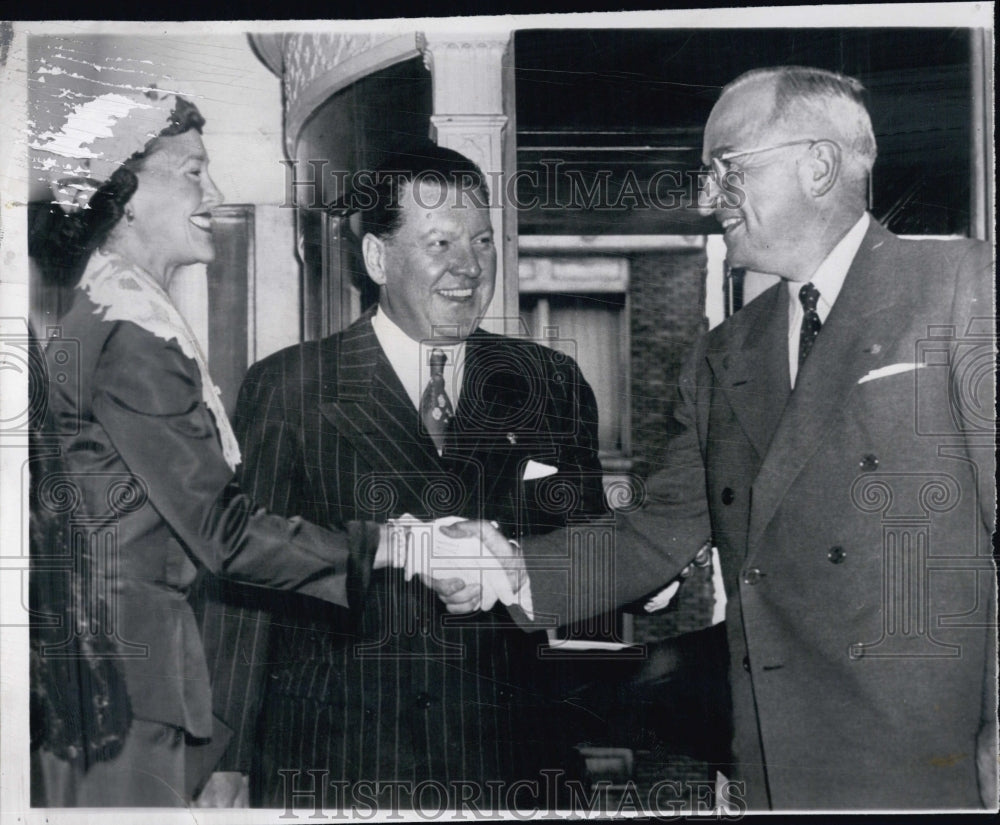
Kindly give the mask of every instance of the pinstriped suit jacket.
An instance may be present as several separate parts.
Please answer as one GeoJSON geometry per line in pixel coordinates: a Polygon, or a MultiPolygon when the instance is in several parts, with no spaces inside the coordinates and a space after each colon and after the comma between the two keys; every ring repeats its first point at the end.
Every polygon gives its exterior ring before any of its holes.
{"type": "MultiPolygon", "coordinates": [[[[327,769],[332,780],[511,779],[525,774],[542,747],[538,713],[544,705],[531,682],[536,649],[545,637],[517,630],[502,607],[468,617],[450,617],[430,590],[394,571],[372,571],[373,546],[366,557],[353,559],[348,609],[329,609],[284,596],[261,603],[258,596],[229,591],[223,613],[211,613],[204,629],[215,656],[217,711],[238,732],[226,767],[245,767],[255,752],[257,801],[281,805],[279,769],[327,769]],[[255,740],[252,731],[260,666],[267,670],[262,736],[255,740]],[[235,609],[240,603],[266,607],[264,614],[235,609]]],[[[244,451],[243,484],[264,505],[339,528],[354,518],[380,522],[407,513],[426,519],[452,514],[497,520],[507,536],[521,537],[561,526],[568,518],[604,514],[605,508],[597,450],[597,410],[593,393],[571,358],[531,342],[478,332],[468,339],[463,389],[442,457],[420,427],[417,413],[376,340],[368,314],[338,336],[286,349],[253,366],[244,382],[235,420],[244,451]],[[559,467],[556,476],[523,482],[524,465],[532,459],[559,467]]]]}

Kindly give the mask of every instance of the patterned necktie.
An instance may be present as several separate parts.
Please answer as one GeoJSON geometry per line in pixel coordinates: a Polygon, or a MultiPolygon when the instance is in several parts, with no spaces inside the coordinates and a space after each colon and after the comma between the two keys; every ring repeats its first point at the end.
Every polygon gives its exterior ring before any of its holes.
{"type": "Polygon", "coordinates": [[[445,440],[445,434],[448,423],[454,415],[451,403],[446,392],[443,371],[447,356],[442,350],[434,348],[430,354],[430,378],[422,396],[420,408],[420,415],[427,432],[434,442],[439,451],[443,451],[445,440]]]}
{"type": "Polygon", "coordinates": [[[812,283],[807,283],[799,290],[799,298],[804,310],[801,327],[799,345],[798,362],[800,370],[809,353],[822,326],[817,310],[817,306],[820,293],[812,283]]]}

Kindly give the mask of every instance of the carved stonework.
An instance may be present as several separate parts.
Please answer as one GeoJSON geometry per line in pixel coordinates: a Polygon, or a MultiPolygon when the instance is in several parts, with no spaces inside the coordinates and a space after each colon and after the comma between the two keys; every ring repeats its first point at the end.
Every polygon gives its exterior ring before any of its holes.
{"type": "Polygon", "coordinates": [[[294,33],[285,35],[284,46],[285,69],[283,81],[286,105],[293,110],[318,77],[322,76],[349,62],[353,58],[370,50],[379,43],[391,39],[392,35],[382,33],[354,34],[348,35],[332,33],[294,33]]]}
{"type": "Polygon", "coordinates": [[[329,32],[289,32],[277,35],[251,35],[250,39],[262,61],[282,79],[284,98],[285,147],[289,157],[295,157],[295,148],[302,126],[316,108],[334,94],[359,79],[403,60],[417,56],[423,44],[422,36],[415,32],[400,34],[381,32],[348,34],[329,32]]]}
{"type": "Polygon", "coordinates": [[[498,174],[502,169],[501,161],[502,135],[507,122],[507,117],[502,115],[486,116],[467,116],[431,115],[432,136],[437,144],[456,150],[475,162],[488,175],[488,182],[495,187],[496,179],[491,176],[498,174]]]}
{"type": "Polygon", "coordinates": [[[449,35],[445,33],[425,35],[425,44],[422,50],[425,64],[433,76],[435,114],[485,114],[502,113],[504,109],[501,82],[503,59],[510,45],[510,32],[500,32],[492,35],[449,35]]]}

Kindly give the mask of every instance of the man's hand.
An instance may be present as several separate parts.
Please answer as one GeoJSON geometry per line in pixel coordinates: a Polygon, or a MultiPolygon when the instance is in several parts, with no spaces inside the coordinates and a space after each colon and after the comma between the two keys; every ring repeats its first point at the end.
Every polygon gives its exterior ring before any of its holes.
{"type": "Polygon", "coordinates": [[[420,580],[437,594],[450,613],[465,613],[474,612],[480,609],[482,598],[482,587],[478,584],[467,584],[462,578],[431,578],[420,575],[420,580]]]}
{"type": "Polygon", "coordinates": [[[481,543],[500,563],[506,573],[511,585],[512,591],[516,594],[526,582],[528,577],[521,551],[518,545],[508,540],[499,530],[495,522],[469,520],[441,527],[441,532],[451,538],[477,538],[481,543]]]}

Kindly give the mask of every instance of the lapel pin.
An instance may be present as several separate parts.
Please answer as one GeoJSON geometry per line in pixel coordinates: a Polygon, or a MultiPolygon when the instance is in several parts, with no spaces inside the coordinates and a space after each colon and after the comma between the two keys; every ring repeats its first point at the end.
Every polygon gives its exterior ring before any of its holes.
{"type": "Polygon", "coordinates": [[[507,435],[507,439],[511,445],[517,445],[517,437],[515,433],[509,432],[507,435]]]}
{"type": "Polygon", "coordinates": [[[864,351],[876,355],[880,353],[883,347],[877,343],[871,346],[864,351]]]}

